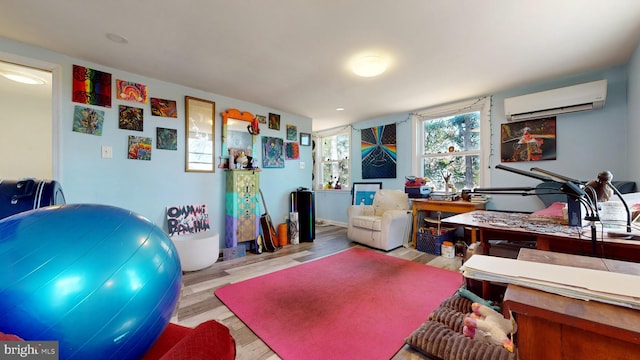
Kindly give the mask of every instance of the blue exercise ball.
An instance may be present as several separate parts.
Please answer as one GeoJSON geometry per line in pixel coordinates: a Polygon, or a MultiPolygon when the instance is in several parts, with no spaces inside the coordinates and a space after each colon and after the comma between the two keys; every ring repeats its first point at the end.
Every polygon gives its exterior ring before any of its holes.
{"type": "Polygon", "coordinates": [[[87,204],[68,204],[37,209],[10,216],[0,221],[0,331],[17,335],[26,340],[59,341],[59,359],[136,359],[142,356],[160,335],[167,325],[179,298],[182,276],[178,254],[172,242],[162,230],[145,218],[127,210],[111,206],[87,204]]]}

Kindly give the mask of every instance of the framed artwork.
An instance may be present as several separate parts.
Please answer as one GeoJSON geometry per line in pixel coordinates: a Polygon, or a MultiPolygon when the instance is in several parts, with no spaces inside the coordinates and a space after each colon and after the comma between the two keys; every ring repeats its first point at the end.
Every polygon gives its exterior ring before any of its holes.
{"type": "Polygon", "coordinates": [[[284,142],[282,138],[262,136],[262,156],[263,168],[284,168],[284,142]]]}
{"type": "Polygon", "coordinates": [[[299,146],[297,142],[286,142],[285,145],[285,159],[288,160],[294,160],[299,159],[299,146]]]}
{"type": "Polygon", "coordinates": [[[300,145],[303,146],[310,146],[311,142],[311,134],[307,133],[300,133],[300,145]]]}
{"type": "Polygon", "coordinates": [[[286,139],[289,140],[294,141],[298,140],[297,130],[297,126],[288,124],[286,126],[286,139]]]}
{"type": "Polygon", "coordinates": [[[73,64],[72,101],[78,103],[101,106],[111,108],[111,74],[73,64]]]}
{"type": "Polygon", "coordinates": [[[361,130],[362,179],[385,178],[396,178],[396,159],[397,155],[396,150],[396,124],[389,124],[361,130]]]}
{"type": "Polygon", "coordinates": [[[280,130],[280,116],[279,114],[269,113],[269,118],[268,125],[269,129],[280,130]]]}
{"type": "Polygon", "coordinates": [[[156,149],[173,150],[177,150],[177,129],[172,129],[157,127],[156,130],[156,149]]]}
{"type": "Polygon", "coordinates": [[[377,191],[382,188],[382,182],[354,182],[352,189],[352,205],[372,205],[374,196],[377,191]]]}
{"type": "Polygon", "coordinates": [[[185,134],[186,138],[185,147],[185,171],[190,172],[215,172],[214,140],[215,118],[215,102],[187,96],[185,98],[185,134]]]}
{"type": "Polygon", "coordinates": [[[72,131],[77,132],[100,136],[102,135],[103,124],[105,112],[87,107],[75,106],[74,111],[73,126],[72,131]]]}
{"type": "Polygon", "coordinates": [[[129,136],[128,141],[128,159],[145,160],[151,160],[152,142],[152,138],[140,136],[129,136]]]}
{"type": "Polygon", "coordinates": [[[147,86],[145,85],[123,80],[116,79],[116,88],[117,98],[121,100],[137,102],[146,104],[148,101],[148,93],[147,86]]]}
{"type": "Polygon", "coordinates": [[[143,131],[143,109],[141,108],[131,107],[123,105],[119,105],[119,129],[132,130],[139,131],[143,131]]]}
{"type": "Polygon", "coordinates": [[[267,123],[266,118],[266,116],[262,115],[255,115],[255,117],[258,122],[262,124],[266,124],[267,123]]]}
{"type": "Polygon", "coordinates": [[[150,98],[151,106],[151,114],[154,116],[177,118],[177,104],[175,100],[170,100],[155,98],[150,98]]]}
{"type": "Polygon", "coordinates": [[[556,117],[551,117],[540,119],[501,124],[501,162],[520,162],[529,161],[552,160],[556,160],[556,117]]]}

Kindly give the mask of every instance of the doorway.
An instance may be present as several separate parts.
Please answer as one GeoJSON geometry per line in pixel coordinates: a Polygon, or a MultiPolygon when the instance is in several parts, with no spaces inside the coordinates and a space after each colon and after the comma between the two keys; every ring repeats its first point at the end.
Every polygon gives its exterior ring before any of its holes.
{"type": "Polygon", "coordinates": [[[0,179],[16,179],[26,178],[53,179],[58,175],[54,165],[55,127],[53,93],[53,76],[52,71],[7,61],[0,61],[0,127],[0,173],[0,179]],[[31,83],[19,82],[21,75],[24,81],[29,78],[31,83]]]}

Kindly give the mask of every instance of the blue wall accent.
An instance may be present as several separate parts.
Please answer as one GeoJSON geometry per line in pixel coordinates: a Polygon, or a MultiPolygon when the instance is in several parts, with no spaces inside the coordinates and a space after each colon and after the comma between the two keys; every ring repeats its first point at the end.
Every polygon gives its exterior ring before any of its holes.
{"type": "MultiPolygon", "coordinates": [[[[0,37],[0,48],[3,52],[60,65],[61,77],[58,84],[61,92],[60,115],[60,153],[61,171],[60,180],[68,203],[96,203],[117,206],[134,211],[148,218],[157,225],[166,230],[165,207],[174,205],[208,204],[212,231],[220,232],[220,239],[224,239],[224,201],[225,183],[224,170],[216,168],[215,173],[188,173],[184,171],[185,154],[184,97],[189,96],[215,101],[215,153],[217,161],[221,151],[221,112],[231,108],[267,116],[269,112],[281,114],[281,126],[279,131],[268,129],[267,124],[261,124],[258,142],[263,135],[286,139],[286,124],[296,125],[299,132],[312,132],[311,118],[290,114],[255,104],[110,68],[0,37]],[[75,105],[83,105],[71,102],[72,64],[84,66],[112,74],[112,108],[94,107],[106,112],[102,137],[72,132],[73,113],[75,105]],[[179,118],[166,118],[151,116],[150,105],[117,100],[115,94],[115,78],[141,83],[148,86],[149,96],[177,101],[179,118]],[[144,132],[130,131],[118,129],[117,121],[119,103],[144,108],[144,132]],[[129,135],[153,137],[152,161],[127,160],[127,143],[129,135]],[[160,150],[155,148],[156,127],[175,128],[178,132],[178,151],[160,150]],[[101,145],[112,146],[113,159],[101,159],[101,145]]],[[[276,224],[289,212],[288,193],[301,186],[311,188],[311,147],[302,146],[300,150],[300,160],[285,160],[285,169],[262,169],[261,184],[271,216],[276,224]],[[305,162],[305,169],[300,169],[300,162],[305,162]]],[[[257,161],[261,164],[261,149],[258,145],[257,161]]]]}
{"type": "MultiPolygon", "coordinates": [[[[627,66],[614,67],[499,92],[492,94],[491,117],[491,182],[488,187],[523,186],[536,186],[540,181],[494,168],[500,161],[499,145],[501,124],[506,123],[506,117],[504,113],[504,99],[510,97],[603,79],[608,79],[608,91],[605,108],[597,110],[557,116],[557,160],[511,163],[504,165],[528,171],[531,167],[538,167],[574,178],[586,180],[594,179],[598,172],[608,170],[613,173],[616,180],[628,180],[640,183],[640,166],[634,156],[629,155],[629,144],[639,142],[627,136],[631,127],[627,119],[627,66]]],[[[360,129],[386,124],[397,123],[397,141],[398,147],[397,170],[398,177],[394,179],[371,179],[371,181],[383,181],[383,188],[404,189],[404,175],[411,175],[411,147],[412,125],[407,112],[353,124],[353,129],[360,129]]],[[[318,192],[317,211],[318,217],[341,223],[347,223],[346,206],[350,205],[350,193],[328,190],[318,192]]],[[[490,209],[517,211],[534,211],[544,208],[543,204],[536,196],[494,195],[488,207],[490,209]]],[[[352,148],[351,153],[352,182],[366,181],[361,179],[360,158],[360,134],[358,130],[352,130],[352,148]]],[[[636,88],[640,87],[640,49],[636,54],[636,88]]],[[[637,138],[640,134],[640,126],[636,125],[631,132],[637,138]]],[[[635,119],[640,118],[640,108],[636,104],[635,119]]],[[[640,89],[635,91],[640,95],[640,89]]]]}

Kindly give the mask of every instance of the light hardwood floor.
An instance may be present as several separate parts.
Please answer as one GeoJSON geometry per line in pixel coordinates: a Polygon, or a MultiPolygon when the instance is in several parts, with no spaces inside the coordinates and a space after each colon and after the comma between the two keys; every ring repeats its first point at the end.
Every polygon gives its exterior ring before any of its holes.
{"type": "MultiPolygon", "coordinates": [[[[316,227],[316,238],[314,242],[305,242],[295,245],[288,245],[273,253],[251,254],[241,258],[225,261],[220,260],[210,267],[199,271],[185,273],[183,277],[183,288],[177,309],[171,321],[186,326],[193,327],[206,320],[214,319],[226,325],[236,341],[238,360],[281,359],[232,313],[214,294],[214,290],[225,285],[283,269],[354,247],[362,247],[346,239],[346,228],[329,225],[316,227]]],[[[385,254],[405,259],[457,271],[461,264],[460,258],[449,259],[424,253],[413,249],[399,248],[385,254]]],[[[425,359],[422,355],[405,346],[394,356],[392,360],[425,359]]]]}

